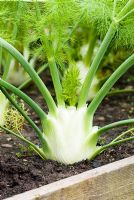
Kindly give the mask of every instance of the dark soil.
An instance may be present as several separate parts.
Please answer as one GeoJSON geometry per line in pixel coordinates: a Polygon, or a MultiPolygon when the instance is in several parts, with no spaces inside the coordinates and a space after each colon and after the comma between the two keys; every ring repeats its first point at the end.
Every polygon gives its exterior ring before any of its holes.
{"type": "MultiPolygon", "coordinates": [[[[66,166],[53,161],[48,160],[44,161],[37,156],[30,153],[22,146],[20,148],[20,142],[15,138],[10,135],[4,133],[0,133],[0,199],[6,198],[16,194],[21,193],[28,190],[39,187],[46,184],[83,172],[121,159],[134,155],[134,142],[130,142],[111,148],[95,158],[93,161],[85,161],[72,165],[66,166]]],[[[131,94],[121,95],[109,97],[105,98],[105,99],[97,111],[95,116],[94,123],[95,125],[102,126],[112,122],[120,120],[134,117],[134,96],[131,94]]],[[[107,132],[100,140],[100,144],[109,142],[113,138],[120,133],[129,127],[124,127],[118,129],[107,132]]],[[[38,93],[38,91],[33,89],[32,85],[28,90],[28,94],[36,101],[40,104],[46,109],[46,106],[43,105],[42,97],[38,93]]],[[[38,143],[38,141],[34,133],[27,124],[24,131],[28,138],[38,143]]],[[[132,86],[132,82],[130,81],[125,82],[120,80],[116,86],[117,87],[122,88],[128,86],[132,86]]],[[[36,123],[39,125],[38,119],[34,113],[31,114],[36,123]]],[[[50,82],[47,84],[50,85],[50,82]]]]}

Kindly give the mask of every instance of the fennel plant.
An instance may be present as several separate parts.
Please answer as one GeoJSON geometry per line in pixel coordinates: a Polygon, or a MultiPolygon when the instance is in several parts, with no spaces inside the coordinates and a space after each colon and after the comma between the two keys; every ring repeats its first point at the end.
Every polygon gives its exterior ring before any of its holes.
{"type": "Polygon", "coordinates": [[[36,72],[25,59],[18,50],[5,40],[0,37],[0,46],[12,55],[23,67],[37,86],[48,106],[49,112],[47,113],[36,103],[32,99],[19,89],[2,79],[0,79],[0,86],[3,93],[34,129],[40,141],[40,146],[35,145],[34,143],[15,131],[4,126],[0,125],[0,128],[14,135],[31,147],[42,159],[51,159],[66,164],[70,164],[87,159],[92,159],[99,154],[108,148],[122,143],[127,141],[134,140],[134,136],[127,137],[123,139],[120,135],[108,144],[100,146],[96,145],[102,133],[106,133],[110,129],[129,124],[134,124],[134,119],[128,119],[116,122],[114,122],[103,127],[94,126],[93,121],[94,115],[99,105],[115,83],[129,68],[134,66],[134,53],[129,57],[118,67],[104,84],[88,106],[87,101],[88,93],[97,70],[110,44],[114,43],[117,45],[121,45],[123,39],[126,45],[133,45],[134,41],[133,33],[134,29],[130,28],[134,22],[133,23],[134,9],[134,1],[130,0],[116,1],[108,0],[109,1],[100,0],[91,0],[77,1],[73,0],[65,1],[61,0],[61,1],[56,0],[56,1],[35,2],[33,7],[27,7],[27,15],[26,22],[29,27],[31,39],[33,40],[32,36],[34,37],[35,41],[40,40],[41,46],[41,51],[46,55],[55,91],[56,99],[56,103],[53,99],[49,91],[36,72]],[[61,68],[66,66],[67,53],[69,50],[69,40],[72,33],[81,19],[82,16],[86,20],[90,20],[97,25],[97,30],[105,34],[104,38],[95,56],[89,69],[84,82],[81,87],[80,96],[74,95],[80,83],[78,76],[80,71],[72,64],[71,72],[66,73],[67,78],[62,86],[58,69],[59,65],[61,68]],[[17,103],[7,91],[7,90],[11,91],[29,105],[39,116],[41,123],[41,127],[40,129],[27,114],[17,103]],[[66,103],[66,96],[69,95],[69,101],[66,103]],[[127,34],[129,30],[131,34],[127,34]],[[103,7],[104,12],[101,11],[103,7]]]}

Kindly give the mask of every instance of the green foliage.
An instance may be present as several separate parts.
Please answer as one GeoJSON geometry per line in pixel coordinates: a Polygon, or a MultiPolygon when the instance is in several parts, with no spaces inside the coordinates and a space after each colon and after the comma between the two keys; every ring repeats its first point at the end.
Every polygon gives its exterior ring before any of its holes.
{"type": "MultiPolygon", "coordinates": [[[[19,45],[22,41],[28,44],[31,42],[35,41],[35,46],[34,50],[38,55],[41,54],[44,56],[44,51],[47,55],[47,56],[53,53],[56,61],[61,64],[67,60],[65,52],[70,50],[68,44],[64,41],[68,41],[69,35],[74,28],[77,23],[82,24],[92,25],[97,28],[97,34],[104,35],[108,29],[110,24],[117,18],[118,14],[128,1],[128,0],[88,0],[79,1],[73,0],[66,1],[62,0],[48,0],[44,2],[33,1],[32,3],[28,3],[23,1],[5,1],[0,3],[0,15],[1,19],[0,24],[1,31],[0,32],[1,37],[13,43],[16,41],[19,45]],[[17,28],[17,35],[15,39],[14,39],[12,31],[14,26],[18,27],[17,28]]],[[[130,36],[134,35],[134,31],[132,27],[134,26],[134,11],[131,14],[119,23],[118,28],[118,32],[116,36],[116,46],[134,46],[134,39],[130,36]]]]}
{"type": "Polygon", "coordinates": [[[16,44],[18,46],[16,47],[21,46],[23,40],[24,43],[25,34],[27,31],[27,25],[26,23],[22,23],[24,22],[23,19],[24,19],[23,17],[25,13],[24,5],[23,2],[19,1],[3,1],[5,2],[0,2],[0,16],[1,20],[0,25],[0,33],[1,37],[5,38],[6,39],[12,43],[12,44],[16,44]]]}
{"type": "Polygon", "coordinates": [[[64,75],[63,82],[62,80],[63,91],[63,95],[66,102],[70,104],[69,105],[73,106],[76,105],[76,104],[78,100],[78,90],[81,85],[79,77],[79,69],[74,65],[70,65],[70,66],[66,71],[64,75]]]}
{"type": "Polygon", "coordinates": [[[25,21],[29,27],[30,32],[27,37],[28,40],[37,42],[38,46],[36,50],[37,51],[41,53],[39,54],[45,54],[48,58],[52,56],[55,58],[56,62],[60,65],[64,62],[66,62],[67,57],[66,59],[65,51],[67,51],[68,47],[67,43],[66,45],[66,40],[68,40],[68,36],[70,31],[74,25],[77,20],[78,12],[78,5],[77,1],[70,0],[68,1],[58,0],[52,1],[45,1],[45,3],[41,2],[42,3],[33,3],[33,5],[29,8],[27,8],[27,13],[25,17],[25,21]],[[29,10],[30,9],[30,13],[29,10]]]}
{"type": "MultiPolygon", "coordinates": [[[[89,19],[90,23],[91,23],[97,28],[97,32],[101,34],[103,36],[105,35],[111,23],[117,20],[118,20],[118,15],[121,11],[124,6],[130,1],[126,0],[106,0],[108,1],[102,0],[86,0],[82,1],[81,5],[83,9],[83,12],[85,12],[85,20],[89,19]]],[[[115,40],[116,44],[116,46],[126,46],[133,47],[134,45],[134,38],[132,37],[134,34],[134,29],[132,28],[134,25],[134,12],[133,12],[125,18],[117,25],[118,27],[118,29],[115,40]]],[[[132,9],[134,9],[133,4],[131,8],[132,9]]]]}

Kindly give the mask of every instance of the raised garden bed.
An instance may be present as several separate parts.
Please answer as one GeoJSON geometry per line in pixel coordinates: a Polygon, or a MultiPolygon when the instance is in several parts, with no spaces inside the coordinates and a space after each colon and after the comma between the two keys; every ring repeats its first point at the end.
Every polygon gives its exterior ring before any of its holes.
{"type": "Polygon", "coordinates": [[[64,179],[30,191],[17,195],[7,199],[5,200],[62,200],[114,200],[112,199],[121,200],[133,200],[134,194],[134,156],[128,158],[109,164],[77,175],[64,179]]]}
{"type": "MultiPolygon", "coordinates": [[[[129,160],[134,163],[134,157],[132,157],[134,154],[134,142],[125,143],[121,145],[114,148],[108,150],[97,157],[92,161],[84,161],[80,163],[72,165],[66,166],[53,161],[42,161],[39,157],[32,155],[29,156],[25,151],[19,159],[15,154],[21,151],[18,145],[18,140],[14,137],[1,133],[0,158],[1,162],[0,163],[0,199],[2,199],[33,189],[37,188],[41,186],[45,187],[48,191],[49,185],[55,186],[55,183],[51,183],[59,180],[64,179],[70,176],[83,177],[83,175],[76,175],[82,173],[91,175],[97,172],[97,173],[101,174],[101,169],[103,176],[98,177],[103,177],[106,172],[104,173],[105,168],[108,170],[113,169],[109,166],[114,166],[114,171],[118,174],[117,170],[120,165],[119,163],[125,165],[125,170],[127,167],[127,160],[129,166],[129,160]],[[112,162],[114,163],[107,166],[106,163],[107,164],[112,162]],[[114,162],[120,160],[120,159],[124,159],[119,162],[114,162]],[[125,157],[131,157],[129,158],[124,160],[125,157]],[[84,172],[89,170],[89,172],[84,172]],[[47,184],[47,186],[43,186],[47,184]]],[[[95,117],[95,123],[101,126],[108,123],[113,121],[113,116],[115,121],[129,117],[133,117],[133,95],[118,95],[120,96],[110,97],[106,98],[101,105],[98,110],[95,117]]],[[[126,128],[120,128],[103,135],[101,143],[104,138],[107,142],[113,138],[126,128]]],[[[36,90],[33,91],[31,86],[28,93],[34,100],[35,98],[42,105],[42,100],[36,90]]],[[[132,180],[133,173],[133,169],[131,166],[127,175],[124,174],[124,170],[122,168],[120,174],[122,174],[123,180],[126,175],[127,180],[132,180]]],[[[25,131],[29,133],[29,137],[38,142],[38,141],[34,134],[29,126],[25,126],[25,131]]],[[[38,123],[38,119],[34,114],[33,117],[37,124],[38,123]]],[[[72,177],[66,180],[78,180],[76,177],[76,179],[72,177]]],[[[118,86],[119,87],[123,84],[122,79],[118,86]]],[[[126,186],[126,182],[124,181],[125,185],[122,187],[124,192],[124,187],[126,186]]],[[[100,184],[101,188],[105,182],[100,184]]],[[[114,172],[110,172],[111,177],[114,172]]],[[[117,176],[116,180],[121,179],[117,176]]],[[[114,178],[109,180],[110,181],[114,180],[114,178]]],[[[58,182],[62,184],[62,181],[58,182]]],[[[108,178],[103,179],[107,180],[108,178]]],[[[97,187],[95,183],[95,187],[97,187]]]]}

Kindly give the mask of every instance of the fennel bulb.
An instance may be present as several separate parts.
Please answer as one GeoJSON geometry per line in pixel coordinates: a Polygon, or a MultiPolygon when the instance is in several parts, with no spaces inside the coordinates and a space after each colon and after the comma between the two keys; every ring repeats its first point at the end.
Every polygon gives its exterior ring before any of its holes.
{"type": "Polygon", "coordinates": [[[71,164],[84,160],[92,156],[97,149],[96,142],[97,144],[97,139],[95,136],[96,131],[97,133],[98,127],[96,126],[92,127],[90,123],[88,127],[85,127],[85,118],[87,107],[88,106],[82,106],[84,107],[78,109],[74,106],[70,106],[66,108],[64,107],[57,107],[57,113],[56,117],[49,113],[48,112],[47,119],[44,124],[44,129],[45,137],[47,144],[49,150],[46,153],[46,157],[49,159],[55,160],[62,163],[71,164]]]}

